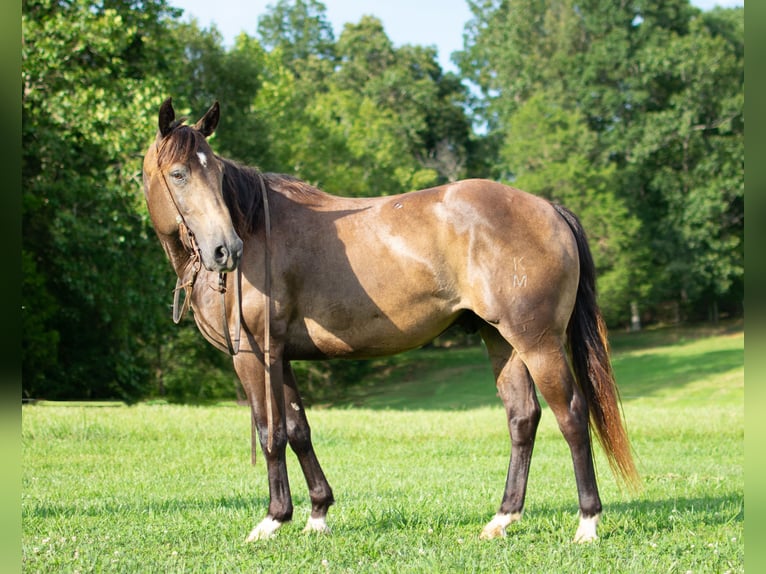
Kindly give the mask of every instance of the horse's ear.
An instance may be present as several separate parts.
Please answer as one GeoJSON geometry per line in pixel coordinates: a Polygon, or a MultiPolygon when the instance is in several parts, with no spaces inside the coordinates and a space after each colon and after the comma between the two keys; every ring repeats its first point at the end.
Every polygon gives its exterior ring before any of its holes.
{"type": "Polygon", "coordinates": [[[172,98],[168,97],[161,105],[159,113],[159,130],[162,137],[164,137],[171,131],[175,117],[175,112],[172,106],[172,98]]]}
{"type": "Polygon", "coordinates": [[[220,117],[220,109],[219,102],[215,101],[214,103],[201,119],[195,124],[194,128],[198,130],[203,136],[208,137],[214,132],[218,124],[220,117]]]}

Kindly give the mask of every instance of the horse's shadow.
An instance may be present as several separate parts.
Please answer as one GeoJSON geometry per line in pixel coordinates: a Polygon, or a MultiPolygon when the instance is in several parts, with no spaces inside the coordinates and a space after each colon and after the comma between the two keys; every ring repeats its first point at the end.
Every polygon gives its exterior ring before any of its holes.
{"type": "MultiPolygon", "coordinates": [[[[676,497],[657,500],[629,500],[606,504],[600,535],[602,539],[639,532],[650,531],[658,535],[677,530],[676,520],[686,520],[690,514],[696,523],[702,522],[712,527],[744,523],[744,497],[737,493],[731,492],[717,496],[703,497],[676,497]]],[[[418,511],[403,505],[387,505],[383,502],[375,508],[361,501],[343,503],[345,516],[331,526],[336,537],[367,530],[382,532],[413,531],[427,529],[438,534],[440,530],[479,528],[492,512],[470,511],[440,507],[430,512],[421,504],[418,511]],[[364,508],[353,508],[354,503],[364,508]]],[[[119,502],[96,503],[82,508],[72,503],[44,503],[24,511],[23,515],[38,518],[58,518],[123,516],[127,514],[168,516],[183,515],[193,512],[211,513],[215,512],[254,515],[269,501],[267,496],[230,495],[221,497],[199,498],[184,498],[174,497],[152,501],[144,504],[119,502]]],[[[561,536],[561,522],[576,520],[576,500],[569,504],[532,503],[527,505],[524,517],[520,523],[509,528],[508,536],[561,536]]],[[[302,516],[311,507],[308,497],[295,496],[296,510],[294,522],[302,527],[302,516]]]]}

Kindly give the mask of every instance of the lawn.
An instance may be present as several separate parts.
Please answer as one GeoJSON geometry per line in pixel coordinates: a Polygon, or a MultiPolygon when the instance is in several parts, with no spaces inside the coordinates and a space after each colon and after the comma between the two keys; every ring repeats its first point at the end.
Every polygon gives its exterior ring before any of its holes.
{"type": "Polygon", "coordinates": [[[544,411],[533,460],[525,515],[502,540],[480,541],[477,535],[499,505],[507,467],[509,447],[503,412],[481,348],[415,351],[357,390],[346,402],[309,410],[316,448],[338,500],[329,517],[332,535],[319,536],[300,533],[311,506],[296,459],[289,457],[296,518],[268,542],[246,544],[243,539],[265,512],[268,491],[262,458],[254,469],[249,463],[249,414],[245,408],[229,405],[190,407],[167,405],[23,406],[22,558],[24,572],[642,572],[744,572],[744,384],[743,331],[729,333],[616,335],[614,363],[623,396],[623,405],[645,489],[635,497],[619,490],[600,451],[597,457],[604,514],[597,542],[583,546],[570,543],[577,525],[576,493],[569,453],[550,412],[544,411]]]}

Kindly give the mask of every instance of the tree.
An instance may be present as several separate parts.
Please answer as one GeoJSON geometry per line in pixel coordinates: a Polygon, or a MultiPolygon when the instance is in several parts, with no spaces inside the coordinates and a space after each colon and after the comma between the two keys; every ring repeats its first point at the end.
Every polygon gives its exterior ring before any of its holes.
{"type": "MultiPolygon", "coordinates": [[[[492,139],[501,143],[495,173],[543,190],[554,176],[562,187],[582,185],[610,173],[606,187],[631,216],[614,222],[609,233],[615,235],[614,243],[631,252],[623,268],[644,267],[650,286],[637,289],[645,305],[656,306],[670,298],[700,306],[712,297],[731,296],[742,276],[742,145],[743,41],[736,11],[720,10],[703,14],[685,0],[611,3],[599,0],[540,2],[536,0],[483,0],[470,3],[474,17],[466,28],[466,49],[457,57],[462,72],[478,85],[483,95],[482,111],[492,139]],[[582,126],[590,133],[586,147],[568,145],[586,136],[582,126]],[[545,153],[560,148],[569,149],[565,158],[545,153]],[[642,221],[638,231],[634,225],[636,215],[642,221]],[[546,106],[534,101],[544,96],[546,106]]],[[[579,214],[587,222],[599,205],[588,203],[579,214]]],[[[636,287],[634,273],[622,276],[636,287]]],[[[612,204],[606,195],[596,201],[612,204]]],[[[618,306],[628,311],[627,299],[618,306]]]]}
{"type": "Polygon", "coordinates": [[[172,65],[162,45],[166,20],[178,14],[162,0],[144,2],[38,1],[24,2],[22,61],[23,214],[22,357],[23,391],[26,396],[54,398],[85,398],[118,397],[133,401],[144,394],[152,383],[144,343],[153,337],[161,309],[160,255],[149,246],[153,240],[140,189],[140,158],[151,139],[135,137],[136,126],[146,126],[146,118],[154,116],[157,95],[163,92],[158,74],[172,65]]]}
{"type": "Polygon", "coordinates": [[[326,9],[323,3],[316,0],[279,0],[275,5],[269,5],[267,13],[260,17],[258,23],[258,35],[264,48],[269,51],[278,51],[283,65],[295,72],[300,68],[301,64],[313,58],[334,60],[335,41],[332,27],[326,17],[326,9]]]}
{"type": "Polygon", "coordinates": [[[406,45],[396,49],[385,32],[379,19],[365,15],[358,24],[347,24],[337,43],[338,67],[335,79],[340,88],[363,96],[396,118],[393,128],[400,139],[405,142],[407,154],[416,159],[423,168],[437,171],[441,181],[453,181],[464,175],[471,147],[471,124],[466,112],[466,105],[469,97],[466,89],[454,74],[444,74],[437,62],[435,49],[406,45]]]}
{"type": "Polygon", "coordinates": [[[744,40],[734,23],[741,22],[742,10],[720,10],[704,15],[698,14],[689,22],[686,34],[669,33],[657,36],[637,55],[643,72],[640,78],[645,92],[644,113],[626,143],[629,167],[639,182],[643,215],[650,229],[654,264],[665,271],[655,286],[656,298],[669,297],[690,304],[700,302],[709,307],[713,318],[717,315],[717,300],[728,297],[740,302],[744,267],[743,238],[744,222],[744,40]]]}

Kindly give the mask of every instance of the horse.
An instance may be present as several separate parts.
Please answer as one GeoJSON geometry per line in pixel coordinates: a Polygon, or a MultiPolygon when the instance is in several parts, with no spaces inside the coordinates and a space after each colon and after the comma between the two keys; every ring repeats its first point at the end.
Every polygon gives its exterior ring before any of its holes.
{"type": "Polygon", "coordinates": [[[230,354],[250,406],[253,463],[258,441],[267,465],[269,492],[268,513],[247,536],[246,541],[269,539],[294,514],[285,458],[288,443],[298,458],[308,489],[312,507],[304,532],[329,532],[326,516],[335,498],[314,451],[310,427],[290,361],[386,356],[423,346],[455,323],[477,330],[486,347],[506,416],[512,446],[501,506],[479,534],[482,539],[500,538],[522,516],[532,453],[541,412],[535,386],[549,406],[571,451],[579,503],[579,519],[574,542],[594,541],[602,508],[592,458],[591,429],[601,444],[613,473],[630,487],[639,485],[610,359],[606,327],[596,300],[594,264],[583,227],[572,211],[537,196],[490,180],[471,179],[393,196],[350,198],[330,195],[294,177],[260,171],[214,154],[207,140],[219,124],[220,108],[217,100],[194,126],[176,118],[170,97],[160,106],[157,135],[143,159],[143,188],[153,227],[177,276],[172,318],[177,322],[190,307],[199,330],[211,344],[230,354]]]}

